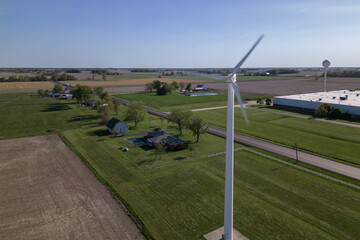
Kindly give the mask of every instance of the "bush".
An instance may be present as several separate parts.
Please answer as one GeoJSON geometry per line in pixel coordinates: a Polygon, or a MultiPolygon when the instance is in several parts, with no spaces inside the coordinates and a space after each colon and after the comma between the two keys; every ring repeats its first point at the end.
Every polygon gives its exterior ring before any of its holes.
{"type": "Polygon", "coordinates": [[[270,106],[272,104],[272,100],[268,98],[267,100],[266,98],[266,105],[270,106]]]}
{"type": "Polygon", "coordinates": [[[37,93],[39,94],[37,95],[43,96],[44,94],[44,90],[43,89],[39,89],[37,93]]]}
{"type": "Polygon", "coordinates": [[[260,98],[258,98],[256,103],[262,105],[263,104],[263,100],[260,98]]]}
{"type": "Polygon", "coordinates": [[[335,108],[331,111],[329,112],[328,117],[335,119],[338,119],[342,117],[342,112],[340,108],[337,107],[335,108]]]}

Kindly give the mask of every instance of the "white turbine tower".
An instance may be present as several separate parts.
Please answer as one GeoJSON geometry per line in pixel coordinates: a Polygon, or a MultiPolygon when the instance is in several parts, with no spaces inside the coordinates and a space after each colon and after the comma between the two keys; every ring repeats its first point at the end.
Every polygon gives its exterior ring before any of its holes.
{"type": "Polygon", "coordinates": [[[330,61],[326,60],[325,59],[322,63],[323,66],[325,70],[324,75],[324,90],[322,91],[326,92],[326,84],[327,70],[330,65],[330,61]]]}
{"type": "Polygon", "coordinates": [[[225,199],[224,222],[224,233],[222,239],[225,240],[233,240],[233,179],[234,173],[233,169],[234,161],[234,90],[242,111],[246,123],[248,124],[248,119],[244,108],[242,104],[241,97],[238,88],[236,84],[236,73],[251,53],[262,39],[265,35],[261,35],[252,47],[248,52],[233,69],[232,73],[228,75],[227,79],[228,87],[227,126],[226,145],[226,161],[225,184],[225,199]]]}

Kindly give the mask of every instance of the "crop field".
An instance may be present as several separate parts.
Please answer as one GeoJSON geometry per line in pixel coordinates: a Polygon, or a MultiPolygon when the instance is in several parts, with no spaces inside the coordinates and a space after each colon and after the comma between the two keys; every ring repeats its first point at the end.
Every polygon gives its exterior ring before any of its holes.
{"type": "Polygon", "coordinates": [[[279,80],[283,80],[300,79],[304,79],[304,77],[298,76],[243,76],[237,75],[237,81],[264,81],[279,80]]]}
{"type": "MultiPolygon", "coordinates": [[[[297,118],[271,113],[247,109],[246,111],[249,117],[250,125],[245,124],[240,110],[235,110],[235,130],[240,133],[291,147],[294,147],[295,141],[301,150],[316,154],[360,167],[360,128],[337,125],[329,123],[297,118]]],[[[225,128],[226,124],[226,109],[219,109],[214,110],[198,112],[198,114],[204,117],[210,124],[225,128]]]]}
{"type": "MultiPolygon", "coordinates": [[[[99,125],[99,115],[94,110],[77,106],[74,101],[62,101],[26,94],[1,94],[0,99],[0,122],[0,135],[1,139],[43,134],[47,128],[55,128],[62,139],[102,181],[116,193],[126,205],[129,211],[140,219],[148,235],[158,239],[201,239],[201,236],[223,225],[224,178],[225,156],[208,157],[208,155],[225,151],[225,139],[208,134],[200,136],[200,143],[194,143],[195,137],[187,130],[181,138],[190,142],[192,148],[181,151],[160,154],[156,150],[145,147],[132,147],[125,139],[137,136],[114,137],[108,135],[104,126],[99,125]],[[125,147],[130,148],[128,152],[121,151],[125,147]]],[[[239,231],[250,239],[355,239],[360,233],[357,224],[360,220],[359,191],[351,188],[279,163],[253,153],[241,150],[235,153],[234,225],[239,231]]],[[[135,135],[152,128],[173,129],[171,125],[157,117],[149,115],[147,120],[139,124],[138,129],[133,129],[133,122],[127,122],[131,129],[128,134],[135,135]]],[[[274,120],[273,116],[261,117],[264,122],[274,120]]],[[[110,114],[123,120],[122,106],[119,115],[110,114]]],[[[243,147],[236,143],[235,148],[243,147]]],[[[240,116],[234,124],[238,125],[240,116]]],[[[251,115],[252,125],[254,121],[251,115]]]]}
{"type": "MultiPolygon", "coordinates": [[[[84,81],[65,81],[63,82],[68,83],[74,86],[78,84],[82,85],[86,85],[90,87],[94,87],[101,86],[105,87],[118,86],[123,86],[140,85],[144,85],[155,80],[158,80],[164,82],[171,83],[172,81],[176,81],[176,79],[162,78],[146,78],[142,79],[129,79],[114,81],[103,81],[105,80],[99,81],[90,81],[92,80],[84,81]]],[[[205,81],[199,80],[178,80],[177,82],[194,83],[203,82],[205,81]]]]}
{"type": "Polygon", "coordinates": [[[42,89],[51,89],[54,87],[54,83],[46,81],[42,82],[0,82],[0,91],[5,91],[15,89],[29,89],[31,90],[36,89],[36,90],[41,88],[42,89]]]}
{"type": "Polygon", "coordinates": [[[4,140],[0,140],[0,214],[1,218],[0,227],[0,239],[126,239],[130,240],[137,239],[145,239],[123,209],[113,198],[106,187],[100,183],[81,161],[61,140],[57,135],[48,135],[4,140]]]}

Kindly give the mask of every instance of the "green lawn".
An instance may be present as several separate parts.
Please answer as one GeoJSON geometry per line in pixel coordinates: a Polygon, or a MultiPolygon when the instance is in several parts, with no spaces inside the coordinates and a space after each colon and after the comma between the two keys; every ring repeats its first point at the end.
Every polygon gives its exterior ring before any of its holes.
{"type": "MultiPolygon", "coordinates": [[[[301,119],[272,113],[264,112],[248,109],[246,111],[249,117],[250,125],[245,124],[240,110],[235,108],[235,129],[237,132],[263,139],[291,147],[293,147],[295,142],[298,143],[298,147],[303,150],[310,152],[357,166],[360,166],[360,129],[352,127],[345,126],[305,119],[301,119]]],[[[226,126],[226,109],[215,110],[198,112],[197,113],[205,118],[210,124],[225,128],[226,126]]]]}
{"type": "MultiPolygon", "coordinates": [[[[132,147],[122,138],[112,138],[108,136],[99,136],[98,131],[104,131],[101,127],[89,129],[79,129],[66,131],[62,134],[72,145],[74,149],[102,175],[139,217],[155,239],[199,239],[203,235],[223,225],[224,167],[224,155],[208,158],[207,154],[225,151],[225,140],[211,135],[202,136],[192,152],[188,150],[163,154],[160,158],[154,150],[146,150],[139,147],[132,147]],[[123,152],[118,148],[128,146],[130,152],[123,152]]],[[[272,161],[248,152],[238,151],[235,156],[234,225],[238,230],[251,239],[355,239],[360,233],[357,224],[360,220],[360,210],[357,202],[360,196],[359,191],[342,186],[313,175],[272,161]]],[[[194,137],[186,132],[182,139],[193,141],[194,137]]]]}
{"type": "Polygon", "coordinates": [[[148,106],[158,109],[162,110],[166,110],[173,107],[185,108],[189,109],[205,107],[210,106],[222,106],[227,104],[227,96],[225,92],[219,92],[219,95],[205,96],[195,97],[185,96],[174,93],[170,95],[159,96],[154,93],[144,93],[122,94],[116,94],[112,96],[125,100],[132,101],[142,101],[148,106]]]}
{"type": "Polygon", "coordinates": [[[47,134],[46,129],[55,129],[58,131],[65,129],[69,129],[90,126],[99,122],[98,114],[88,108],[78,106],[75,100],[58,100],[48,97],[41,97],[32,93],[16,93],[12,94],[0,94],[0,139],[47,134]]]}
{"type": "MultiPolygon", "coordinates": [[[[193,109],[211,107],[223,106],[227,105],[227,91],[216,91],[219,95],[206,96],[202,96],[192,97],[180,95],[176,93],[169,95],[159,96],[154,93],[143,93],[121,94],[115,94],[111,96],[130,101],[142,101],[148,106],[157,109],[165,111],[170,111],[175,108],[193,109]]],[[[273,96],[266,95],[262,95],[242,94],[242,99],[246,101],[249,100],[254,100],[258,98],[270,98],[273,96]]]]}
{"type": "MultiPolygon", "coordinates": [[[[141,220],[146,231],[156,239],[201,239],[202,235],[222,226],[223,222],[224,181],[225,155],[208,158],[209,154],[225,151],[225,139],[209,134],[201,136],[199,143],[192,144],[195,148],[176,152],[170,152],[160,155],[152,149],[131,146],[124,139],[134,137],[113,137],[107,134],[105,127],[98,124],[99,120],[97,112],[89,108],[79,107],[72,101],[62,101],[25,94],[0,95],[0,139],[44,134],[47,128],[56,128],[60,135],[96,175],[101,180],[116,193],[128,207],[131,216],[141,220]],[[123,147],[128,147],[131,151],[123,152],[123,147]]],[[[249,239],[356,239],[360,234],[358,226],[360,220],[359,191],[326,179],[245,151],[236,151],[235,156],[234,219],[234,226],[249,239]]],[[[149,119],[139,124],[138,129],[131,129],[129,134],[135,134],[157,127],[171,129],[167,122],[155,116],[149,116],[149,119]]],[[[195,137],[187,131],[181,138],[190,142],[195,141],[195,137]]],[[[260,118],[265,122],[269,122],[279,120],[272,115],[260,118]]],[[[122,119],[124,107],[116,117],[122,119]]],[[[249,114],[253,124],[256,114],[249,114]]],[[[237,143],[235,148],[242,147],[237,143]]],[[[134,123],[127,123],[132,127],[134,123]]],[[[356,136],[355,141],[360,141],[356,136]]]]}

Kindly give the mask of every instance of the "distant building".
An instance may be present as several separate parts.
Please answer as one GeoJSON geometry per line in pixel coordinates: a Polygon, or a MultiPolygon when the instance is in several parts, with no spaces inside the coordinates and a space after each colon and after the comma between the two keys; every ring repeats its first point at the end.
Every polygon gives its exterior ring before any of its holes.
{"type": "Polygon", "coordinates": [[[49,94],[49,96],[54,97],[60,97],[60,93],[58,92],[50,91],[49,94]]]}
{"type": "Polygon", "coordinates": [[[325,103],[330,104],[334,107],[339,107],[343,113],[348,113],[360,116],[360,91],[354,90],[337,90],[339,91],[319,92],[311,93],[295,95],[283,96],[275,96],[273,102],[274,106],[283,106],[303,109],[312,110],[316,109],[320,104],[325,103]]]}
{"type": "Polygon", "coordinates": [[[174,150],[178,150],[185,149],[187,142],[177,137],[179,136],[176,135],[169,135],[162,131],[156,131],[154,132],[149,132],[147,136],[145,138],[146,140],[151,146],[156,147],[160,144],[165,143],[168,149],[174,151],[174,150]]]}
{"type": "Polygon", "coordinates": [[[107,124],[107,129],[110,133],[123,134],[127,132],[128,132],[129,126],[128,128],[127,124],[115,118],[112,118],[107,124]]]}
{"type": "Polygon", "coordinates": [[[60,94],[60,98],[63,99],[72,99],[73,97],[73,95],[71,94],[60,94]]]}
{"type": "Polygon", "coordinates": [[[92,99],[88,99],[87,101],[86,99],[85,105],[88,106],[95,107],[97,101],[92,99]]]}

